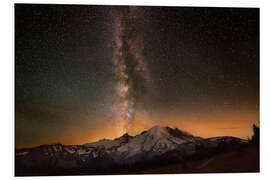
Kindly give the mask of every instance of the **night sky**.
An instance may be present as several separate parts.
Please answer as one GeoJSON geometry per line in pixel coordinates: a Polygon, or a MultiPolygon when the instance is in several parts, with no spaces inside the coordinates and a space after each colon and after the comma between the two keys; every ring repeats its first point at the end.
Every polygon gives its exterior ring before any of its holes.
{"type": "Polygon", "coordinates": [[[132,135],[136,134],[155,125],[177,127],[198,136],[207,137],[229,135],[244,138],[250,137],[252,132],[252,123],[259,124],[259,9],[253,8],[208,8],[186,7],[156,7],[69,5],[45,5],[15,4],[15,147],[28,147],[47,143],[80,144],[106,138],[115,138],[127,132],[132,135]]]}

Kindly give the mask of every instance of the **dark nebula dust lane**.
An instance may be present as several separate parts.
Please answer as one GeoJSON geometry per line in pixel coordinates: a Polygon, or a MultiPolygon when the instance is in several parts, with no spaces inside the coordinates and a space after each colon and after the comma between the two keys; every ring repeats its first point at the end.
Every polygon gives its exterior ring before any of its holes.
{"type": "Polygon", "coordinates": [[[17,147],[26,147],[49,143],[60,142],[64,144],[81,144],[107,138],[113,138],[118,137],[125,133],[135,135],[155,125],[176,127],[195,135],[205,137],[221,136],[226,135],[246,138],[252,135],[252,124],[259,124],[259,8],[218,8],[118,6],[68,5],[15,4],[15,138],[17,147]]]}
{"type": "Polygon", "coordinates": [[[116,114],[116,123],[120,130],[120,133],[123,134],[123,132],[128,132],[135,117],[135,112],[137,101],[143,94],[147,92],[147,87],[151,81],[145,58],[143,54],[143,49],[142,28],[140,22],[142,18],[139,13],[140,9],[136,7],[125,7],[119,10],[121,11],[114,14],[118,14],[113,17],[113,27],[114,31],[112,40],[114,43],[114,55],[112,60],[113,62],[113,71],[115,76],[117,80],[116,85],[116,96],[115,101],[113,107],[116,114]]]}

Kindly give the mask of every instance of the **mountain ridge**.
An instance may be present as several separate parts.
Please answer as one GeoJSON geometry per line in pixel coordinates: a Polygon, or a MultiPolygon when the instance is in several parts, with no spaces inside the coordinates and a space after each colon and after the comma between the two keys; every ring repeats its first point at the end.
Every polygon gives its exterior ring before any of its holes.
{"type": "Polygon", "coordinates": [[[79,145],[63,145],[59,143],[48,145],[41,145],[33,148],[21,149],[16,149],[15,152],[16,167],[19,172],[24,172],[29,169],[33,169],[43,170],[45,166],[48,169],[58,169],[59,171],[76,169],[79,171],[84,170],[88,172],[91,170],[95,172],[96,169],[110,169],[116,167],[127,167],[134,166],[141,163],[145,164],[156,161],[170,161],[176,159],[180,161],[197,156],[204,150],[215,150],[220,147],[225,148],[228,146],[236,146],[248,143],[245,140],[229,136],[217,137],[209,138],[207,139],[195,136],[175,128],[156,126],[153,127],[134,136],[131,136],[126,133],[119,137],[111,140],[107,139],[102,139],[98,141],[79,145]]]}

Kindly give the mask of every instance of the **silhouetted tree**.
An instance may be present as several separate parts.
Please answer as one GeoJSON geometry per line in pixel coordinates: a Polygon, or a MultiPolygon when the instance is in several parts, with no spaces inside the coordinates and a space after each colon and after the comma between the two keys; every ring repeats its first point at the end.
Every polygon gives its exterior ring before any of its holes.
{"type": "Polygon", "coordinates": [[[250,143],[255,145],[259,145],[260,141],[260,134],[259,136],[260,132],[258,131],[260,131],[259,127],[254,124],[253,125],[253,135],[250,141],[250,143]]]}

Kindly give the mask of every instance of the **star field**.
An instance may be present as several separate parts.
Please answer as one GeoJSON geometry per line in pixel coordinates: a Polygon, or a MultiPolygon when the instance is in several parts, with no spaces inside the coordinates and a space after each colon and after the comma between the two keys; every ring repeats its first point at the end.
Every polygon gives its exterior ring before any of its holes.
{"type": "Polygon", "coordinates": [[[253,8],[208,8],[186,7],[146,7],[112,6],[15,4],[15,125],[16,147],[29,146],[60,141],[66,144],[84,143],[106,137],[111,138],[119,136],[125,132],[134,133],[156,124],[175,126],[187,130],[195,130],[198,135],[209,136],[203,133],[206,127],[196,128],[200,125],[215,124],[209,127],[218,135],[222,133],[233,133],[228,131],[229,127],[242,127],[240,136],[249,136],[247,128],[253,123],[258,123],[259,93],[259,9],[253,8]],[[233,122],[224,118],[228,116],[233,116],[233,122]],[[247,112],[252,114],[245,119],[247,112]],[[215,117],[215,121],[210,119],[215,117]]]}

